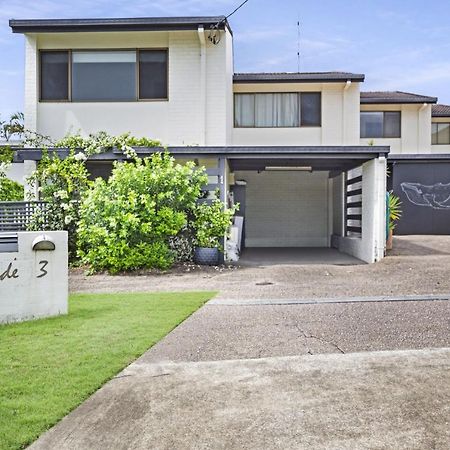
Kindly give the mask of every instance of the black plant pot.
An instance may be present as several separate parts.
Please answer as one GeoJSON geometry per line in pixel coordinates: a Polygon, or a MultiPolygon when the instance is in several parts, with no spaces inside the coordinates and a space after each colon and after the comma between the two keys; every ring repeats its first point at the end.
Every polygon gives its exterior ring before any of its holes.
{"type": "Polygon", "coordinates": [[[194,251],[194,260],[197,264],[204,265],[219,265],[219,249],[215,248],[196,247],[194,251]]]}

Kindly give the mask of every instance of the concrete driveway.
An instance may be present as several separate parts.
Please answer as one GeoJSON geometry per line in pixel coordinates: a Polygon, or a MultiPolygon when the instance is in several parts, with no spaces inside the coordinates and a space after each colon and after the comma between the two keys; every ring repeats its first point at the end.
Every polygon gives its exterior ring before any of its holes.
{"type": "Polygon", "coordinates": [[[450,447],[449,407],[450,403],[450,349],[365,353],[342,355],[327,355],[216,362],[149,364],[141,361],[133,364],[104,387],[31,446],[31,450],[170,449],[348,449],[445,450],[450,447]]]}
{"type": "Polygon", "coordinates": [[[410,301],[301,304],[286,304],[246,305],[246,300],[236,305],[227,305],[219,299],[200,309],[141,357],[144,362],[179,361],[202,361],[314,354],[321,353],[345,353],[369,351],[450,347],[450,301],[410,301]]]}
{"type": "Polygon", "coordinates": [[[218,291],[221,298],[248,299],[259,298],[263,299],[329,297],[346,297],[390,295],[443,294],[450,294],[450,236],[403,236],[395,239],[394,250],[389,257],[376,264],[334,265],[332,259],[329,264],[279,264],[267,262],[240,268],[200,268],[193,266],[175,269],[165,275],[145,271],[139,276],[115,276],[103,275],[87,276],[79,269],[71,272],[69,289],[73,292],[125,292],[205,290],[218,291]]]}

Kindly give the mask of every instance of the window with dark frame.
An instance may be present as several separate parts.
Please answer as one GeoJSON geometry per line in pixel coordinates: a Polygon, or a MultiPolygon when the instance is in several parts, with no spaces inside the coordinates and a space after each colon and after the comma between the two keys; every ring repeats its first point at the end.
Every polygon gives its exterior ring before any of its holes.
{"type": "Polygon", "coordinates": [[[102,102],[115,101],[166,100],[168,96],[168,51],[159,49],[143,50],[77,50],[40,51],[40,100],[45,101],[102,102]]]}
{"type": "Polygon", "coordinates": [[[40,99],[46,101],[69,101],[69,51],[40,51],[40,99]]]}
{"type": "Polygon", "coordinates": [[[360,134],[361,138],[401,138],[401,111],[362,111],[360,114],[360,134]]]}
{"type": "Polygon", "coordinates": [[[432,145],[450,145],[450,122],[438,122],[440,123],[432,122],[432,145]]]}
{"type": "Polygon", "coordinates": [[[167,50],[139,50],[139,99],[167,99],[168,95],[168,54],[167,50]]]}
{"type": "Polygon", "coordinates": [[[234,96],[234,126],[237,128],[282,128],[305,127],[321,127],[321,92],[308,92],[306,93],[236,93],[234,96]]]}

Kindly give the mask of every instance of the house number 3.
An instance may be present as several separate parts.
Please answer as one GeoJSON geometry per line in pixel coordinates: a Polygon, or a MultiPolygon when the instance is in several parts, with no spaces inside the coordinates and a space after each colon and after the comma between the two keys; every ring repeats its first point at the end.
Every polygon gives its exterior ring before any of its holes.
{"type": "Polygon", "coordinates": [[[48,261],[44,260],[40,261],[39,262],[40,266],[39,271],[40,269],[40,275],[37,276],[37,278],[41,278],[46,276],[48,273],[48,272],[45,268],[47,267],[48,263],[48,261]]]}

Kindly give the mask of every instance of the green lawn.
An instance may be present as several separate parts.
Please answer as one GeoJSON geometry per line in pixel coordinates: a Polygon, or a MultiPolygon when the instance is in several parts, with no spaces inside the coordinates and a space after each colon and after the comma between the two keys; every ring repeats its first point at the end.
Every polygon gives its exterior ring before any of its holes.
{"type": "Polygon", "coordinates": [[[44,431],[53,425],[116,374],[158,341],[214,295],[210,293],[164,293],[158,294],[139,293],[135,294],[78,294],[70,296],[69,315],[23,323],[0,326],[0,449],[15,449],[22,448],[33,441],[44,431]]]}

